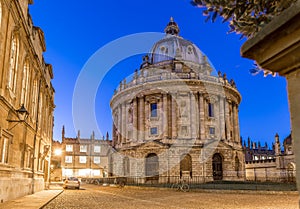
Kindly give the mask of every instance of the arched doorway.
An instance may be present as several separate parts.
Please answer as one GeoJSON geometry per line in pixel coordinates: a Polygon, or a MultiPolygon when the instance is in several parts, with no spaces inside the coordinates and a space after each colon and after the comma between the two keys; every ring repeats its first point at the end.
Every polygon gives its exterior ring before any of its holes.
{"type": "Polygon", "coordinates": [[[192,178],[192,159],[190,155],[188,154],[184,155],[182,155],[180,163],[180,177],[184,177],[188,176],[192,178]]]}
{"type": "Polygon", "coordinates": [[[213,179],[216,180],[222,180],[223,178],[223,173],[222,162],[222,158],[220,154],[219,153],[215,153],[217,154],[214,154],[212,159],[213,175],[213,179]]]}
{"type": "Polygon", "coordinates": [[[295,165],[293,163],[289,163],[287,167],[287,172],[288,182],[293,182],[297,181],[295,179],[295,165]]]}
{"type": "Polygon", "coordinates": [[[158,157],[155,153],[151,153],[147,155],[145,162],[145,167],[146,181],[151,180],[158,180],[159,174],[159,164],[158,157]]]}

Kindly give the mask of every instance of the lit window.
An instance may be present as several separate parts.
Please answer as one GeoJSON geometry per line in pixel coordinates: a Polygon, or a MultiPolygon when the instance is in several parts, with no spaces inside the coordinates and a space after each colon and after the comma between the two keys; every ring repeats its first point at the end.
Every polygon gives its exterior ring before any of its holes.
{"type": "Polygon", "coordinates": [[[95,145],[94,148],[94,152],[96,153],[100,153],[101,151],[101,146],[97,145],[95,145]]]}
{"type": "Polygon", "coordinates": [[[79,156],[79,163],[86,163],[86,156],[79,156]]]}
{"type": "Polygon", "coordinates": [[[87,145],[80,145],[80,152],[87,152],[87,145]]]}
{"type": "Polygon", "coordinates": [[[73,145],[66,145],[66,151],[68,152],[72,152],[73,150],[73,145]]]}
{"type": "Polygon", "coordinates": [[[79,169],[78,171],[78,175],[81,177],[88,177],[90,172],[89,169],[79,169]]]}
{"type": "Polygon", "coordinates": [[[63,176],[73,176],[73,170],[71,169],[63,169],[62,172],[63,176]]]}
{"type": "Polygon", "coordinates": [[[214,117],[214,105],[212,103],[208,103],[208,116],[210,117],[214,117]]]}
{"type": "Polygon", "coordinates": [[[94,157],[94,163],[96,164],[100,164],[100,157],[96,156],[98,157],[94,157]]]}
{"type": "Polygon", "coordinates": [[[150,105],[151,109],[151,117],[157,117],[157,103],[153,103],[150,105]]]}
{"type": "Polygon", "coordinates": [[[16,88],[17,72],[17,68],[19,49],[19,42],[17,38],[13,36],[12,38],[11,49],[10,56],[9,67],[8,82],[8,86],[14,93],[16,88]]]}
{"type": "Polygon", "coordinates": [[[72,156],[65,156],[65,163],[72,163],[72,156]]]}
{"type": "Polygon", "coordinates": [[[100,176],[101,175],[101,171],[99,170],[93,170],[93,176],[100,176]]]}
{"type": "Polygon", "coordinates": [[[8,138],[4,137],[1,137],[0,146],[1,149],[0,150],[1,154],[0,152],[1,155],[0,156],[0,163],[8,163],[8,151],[9,147],[8,138]]]}
{"type": "Polygon", "coordinates": [[[209,134],[211,135],[215,135],[215,128],[213,127],[209,127],[209,134]]]}
{"type": "Polygon", "coordinates": [[[157,127],[151,127],[150,130],[150,134],[153,135],[157,135],[158,133],[157,127]]]}

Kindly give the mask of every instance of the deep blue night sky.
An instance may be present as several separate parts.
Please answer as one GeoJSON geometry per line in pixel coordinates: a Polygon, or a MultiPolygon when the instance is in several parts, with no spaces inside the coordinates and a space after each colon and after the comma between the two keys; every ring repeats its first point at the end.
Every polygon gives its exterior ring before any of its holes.
{"type": "MultiPolygon", "coordinates": [[[[229,29],[228,23],[221,24],[222,20],[218,19],[215,23],[205,22],[200,9],[191,6],[188,0],[162,0],[143,1],[139,0],[119,1],[104,1],[100,0],[74,1],[66,0],[62,1],[57,0],[37,1],[29,7],[34,24],[42,28],[45,34],[47,50],[44,55],[46,62],[53,64],[54,76],[53,84],[56,91],[55,98],[56,109],[55,114],[54,139],[61,140],[61,129],[64,124],[66,128],[66,135],[73,138],[78,131],[74,129],[72,115],[72,100],[74,88],[78,75],[89,58],[99,49],[106,44],[116,39],[130,34],[144,32],[162,32],[172,15],[181,29],[180,35],[196,44],[208,57],[216,69],[226,73],[229,79],[234,79],[243,99],[239,108],[240,129],[243,139],[249,137],[255,141],[259,140],[272,142],[277,131],[282,141],[290,132],[290,123],[286,89],[286,80],[282,77],[263,77],[262,73],[255,76],[250,75],[249,69],[253,68],[253,61],[245,59],[240,57],[240,48],[246,39],[240,40],[240,35],[227,33],[229,29]]],[[[109,106],[109,101],[120,80],[132,73],[141,65],[142,55],[132,57],[121,62],[108,73],[98,89],[96,100],[96,115],[101,133],[96,133],[96,137],[100,138],[106,131],[111,132],[111,114],[109,106]]],[[[81,137],[89,137],[92,131],[88,133],[81,133],[81,137]]]]}

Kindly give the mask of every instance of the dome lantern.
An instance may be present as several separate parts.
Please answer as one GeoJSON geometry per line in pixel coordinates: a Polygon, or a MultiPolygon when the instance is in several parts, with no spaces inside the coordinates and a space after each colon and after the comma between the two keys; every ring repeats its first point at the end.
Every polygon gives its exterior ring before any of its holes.
{"type": "Polygon", "coordinates": [[[149,56],[149,63],[152,64],[163,63],[161,62],[176,60],[198,64],[202,64],[208,62],[204,58],[204,54],[200,50],[195,44],[185,39],[179,35],[180,30],[177,24],[171,16],[170,21],[164,30],[166,34],[163,38],[155,43],[150,51],[149,56]]]}
{"type": "Polygon", "coordinates": [[[179,34],[180,30],[176,22],[174,22],[173,16],[172,18],[171,16],[170,21],[166,27],[164,31],[165,31],[166,34],[177,35],[179,34]]]}

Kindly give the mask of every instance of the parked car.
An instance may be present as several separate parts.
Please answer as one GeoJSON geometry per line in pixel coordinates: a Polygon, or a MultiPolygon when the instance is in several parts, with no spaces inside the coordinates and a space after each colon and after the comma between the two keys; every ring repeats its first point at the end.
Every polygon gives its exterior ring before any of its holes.
{"type": "Polygon", "coordinates": [[[79,189],[80,187],[80,180],[78,178],[74,177],[67,177],[63,182],[63,187],[64,189],[71,188],[79,189]]]}

